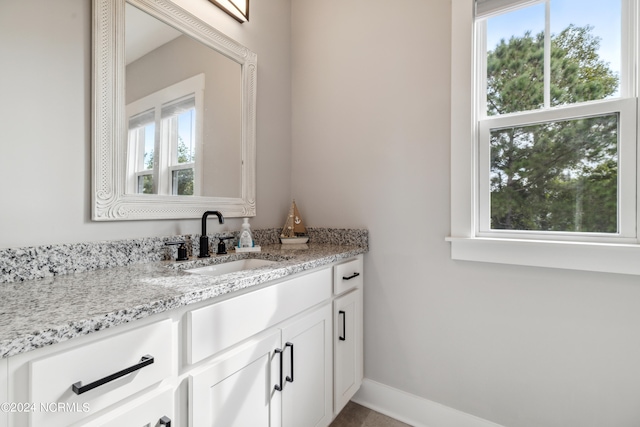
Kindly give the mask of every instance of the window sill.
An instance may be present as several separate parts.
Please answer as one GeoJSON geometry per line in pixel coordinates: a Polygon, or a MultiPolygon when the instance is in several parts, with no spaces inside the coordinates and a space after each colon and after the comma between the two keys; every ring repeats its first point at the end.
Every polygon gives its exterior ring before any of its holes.
{"type": "Polygon", "coordinates": [[[640,275],[640,245],[632,244],[550,241],[485,238],[447,237],[447,241],[451,242],[451,259],[460,260],[506,264],[613,273],[640,275]]]}

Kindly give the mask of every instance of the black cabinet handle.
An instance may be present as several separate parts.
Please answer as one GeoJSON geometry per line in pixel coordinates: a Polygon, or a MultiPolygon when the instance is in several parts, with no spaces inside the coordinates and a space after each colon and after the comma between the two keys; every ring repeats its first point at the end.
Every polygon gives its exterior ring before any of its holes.
{"type": "Polygon", "coordinates": [[[339,336],[339,340],[344,341],[346,340],[346,312],[341,310],[338,312],[340,313],[338,314],[343,316],[342,328],[342,336],[339,336]]]}
{"type": "Polygon", "coordinates": [[[71,387],[73,392],[78,395],[82,394],[95,388],[110,382],[128,374],[138,370],[150,364],[154,363],[154,357],[150,355],[146,355],[142,357],[140,362],[132,366],[120,371],[98,380],[91,383],[83,386],[81,381],[74,383],[71,387]]]}
{"type": "Polygon", "coordinates": [[[286,348],[287,347],[291,347],[290,357],[291,371],[291,376],[286,376],[286,381],[294,383],[294,344],[288,341],[285,345],[285,350],[286,348]]]}
{"type": "Polygon", "coordinates": [[[354,272],[352,275],[347,277],[343,276],[343,280],[350,280],[354,278],[359,276],[361,274],[357,272],[354,272]]]}
{"type": "Polygon", "coordinates": [[[274,352],[280,356],[279,365],[279,384],[275,384],[275,390],[280,391],[284,390],[283,389],[283,350],[281,349],[276,349],[274,352]]]}
{"type": "Polygon", "coordinates": [[[169,417],[165,416],[164,416],[159,419],[159,424],[162,426],[171,427],[171,420],[169,417]]]}

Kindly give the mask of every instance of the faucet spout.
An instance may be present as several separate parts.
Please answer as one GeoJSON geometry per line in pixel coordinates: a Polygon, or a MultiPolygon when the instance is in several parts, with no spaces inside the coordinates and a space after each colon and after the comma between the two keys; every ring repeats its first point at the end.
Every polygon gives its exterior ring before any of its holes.
{"type": "Polygon", "coordinates": [[[206,226],[206,222],[209,215],[216,215],[220,224],[224,224],[224,218],[222,214],[218,211],[206,211],[202,217],[202,223],[200,241],[200,251],[199,258],[209,257],[209,240],[207,235],[206,226]]]}
{"type": "Polygon", "coordinates": [[[218,218],[220,224],[224,224],[224,218],[222,214],[218,211],[207,211],[203,214],[202,219],[202,230],[201,234],[202,236],[206,236],[206,222],[209,215],[216,215],[218,218]]]}

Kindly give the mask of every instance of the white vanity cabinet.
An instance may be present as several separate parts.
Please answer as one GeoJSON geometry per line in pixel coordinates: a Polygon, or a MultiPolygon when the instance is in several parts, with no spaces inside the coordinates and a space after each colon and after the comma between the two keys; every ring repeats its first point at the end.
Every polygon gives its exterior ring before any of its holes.
{"type": "Polygon", "coordinates": [[[332,403],[332,268],[325,268],[216,304],[188,313],[188,362],[199,362],[208,357],[214,357],[189,375],[190,427],[209,426],[241,426],[326,427],[333,418],[332,403]],[[230,351],[217,352],[248,338],[230,351]]]}
{"type": "Polygon", "coordinates": [[[332,401],[331,305],[327,303],[321,307],[287,322],[280,327],[269,329],[210,362],[189,376],[190,427],[212,426],[291,427],[326,427],[332,420],[332,401]]]}
{"type": "Polygon", "coordinates": [[[0,427],[78,426],[227,427],[326,427],[359,387],[362,380],[362,254],[344,262],[328,265],[286,277],[232,294],[163,312],[143,319],[0,360],[0,383],[8,384],[0,392],[3,401],[36,405],[35,410],[0,414],[0,427]]]}
{"type": "Polygon", "coordinates": [[[362,257],[334,266],[334,292],[336,296],[333,303],[334,347],[334,414],[336,415],[340,412],[361,386],[363,377],[363,268],[362,257]]]}

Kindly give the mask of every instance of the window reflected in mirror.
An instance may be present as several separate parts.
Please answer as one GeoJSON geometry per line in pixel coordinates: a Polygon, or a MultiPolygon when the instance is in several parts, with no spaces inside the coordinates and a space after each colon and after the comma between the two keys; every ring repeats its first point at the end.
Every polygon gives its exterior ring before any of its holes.
{"type": "Polygon", "coordinates": [[[253,52],[169,0],[93,0],[92,75],[92,141],[91,220],[98,221],[157,219],[199,218],[205,210],[221,210],[226,218],[255,216],[256,170],[256,107],[257,55],[253,52]],[[176,91],[169,90],[201,75],[205,77],[201,85],[176,91]]]}
{"type": "Polygon", "coordinates": [[[128,193],[171,195],[201,195],[202,179],[201,172],[196,178],[196,171],[202,168],[199,155],[202,145],[202,127],[199,119],[203,115],[204,75],[200,74],[154,93],[136,101],[126,106],[128,126],[127,160],[127,171],[128,193]]]}
{"type": "Polygon", "coordinates": [[[126,193],[168,196],[240,197],[242,185],[242,72],[240,64],[209,48],[131,5],[127,5],[126,18],[126,121],[128,125],[126,179],[126,193]]]}

